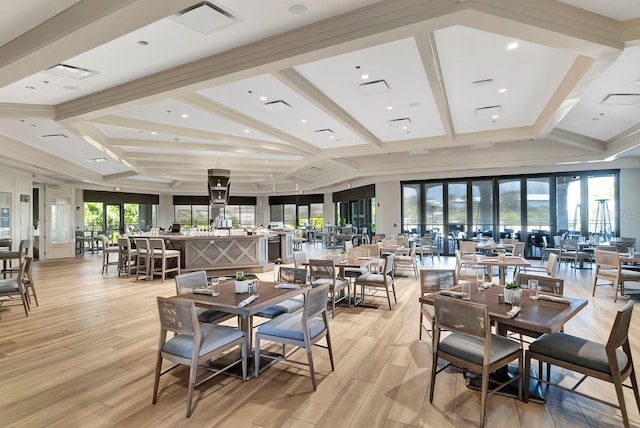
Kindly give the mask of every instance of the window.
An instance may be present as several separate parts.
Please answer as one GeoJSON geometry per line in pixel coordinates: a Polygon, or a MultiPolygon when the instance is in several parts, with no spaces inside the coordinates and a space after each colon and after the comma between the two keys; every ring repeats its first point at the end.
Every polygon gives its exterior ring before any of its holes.
{"type": "Polygon", "coordinates": [[[12,194],[5,192],[0,192],[0,238],[11,238],[11,216],[12,194]]]}
{"type": "Polygon", "coordinates": [[[527,178],[527,229],[529,233],[535,230],[544,231],[551,231],[550,206],[550,181],[549,177],[542,177],[538,178],[527,178]]]}
{"type": "Polygon", "coordinates": [[[49,201],[51,222],[49,230],[49,239],[52,244],[60,244],[72,242],[74,238],[70,229],[71,219],[71,206],[69,198],[50,198],[49,201]]]}
{"type": "Polygon", "coordinates": [[[307,205],[301,205],[299,206],[298,207],[298,227],[307,227],[309,224],[309,206],[307,205]]]}
{"type": "Polygon", "coordinates": [[[522,227],[521,214],[521,179],[499,180],[499,218],[500,230],[512,235],[519,233],[522,227]]]}
{"type": "Polygon", "coordinates": [[[309,221],[310,219],[310,224],[317,228],[321,228],[323,224],[323,210],[324,208],[322,203],[314,203],[309,206],[310,210],[310,214],[309,221]]]}
{"type": "Polygon", "coordinates": [[[192,222],[191,219],[191,205],[174,205],[174,222],[180,224],[182,228],[187,227],[187,228],[191,227],[192,222]]]}
{"type": "Polygon", "coordinates": [[[614,231],[616,230],[615,217],[611,214],[616,212],[615,195],[614,196],[615,184],[615,180],[613,176],[610,175],[606,176],[592,176],[588,177],[588,213],[589,217],[588,224],[588,231],[590,236],[592,235],[596,237],[601,241],[608,241],[611,237],[615,235],[614,231]]]}
{"type": "Polygon", "coordinates": [[[482,181],[472,181],[472,220],[474,228],[476,232],[486,236],[493,236],[493,225],[494,221],[493,216],[493,196],[492,181],[488,180],[482,181]]]}
{"type": "Polygon", "coordinates": [[[419,183],[414,185],[406,185],[402,187],[403,203],[403,231],[416,234],[421,235],[419,213],[419,201],[420,187],[419,183]]]}
{"type": "Polygon", "coordinates": [[[296,205],[294,204],[285,204],[284,207],[284,226],[293,229],[296,227],[296,205]]]}
{"type": "Polygon", "coordinates": [[[100,202],[84,202],[84,230],[104,230],[104,203],[100,202]]]}
{"type": "Polygon", "coordinates": [[[580,176],[561,176],[556,178],[556,211],[557,233],[560,234],[566,232],[570,235],[576,236],[581,234],[581,180],[580,176]]]}

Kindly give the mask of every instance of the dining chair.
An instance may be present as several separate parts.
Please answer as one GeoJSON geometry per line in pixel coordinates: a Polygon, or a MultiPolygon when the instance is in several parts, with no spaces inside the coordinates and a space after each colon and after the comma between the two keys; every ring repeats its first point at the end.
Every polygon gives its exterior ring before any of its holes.
{"type": "Polygon", "coordinates": [[[255,377],[260,374],[260,358],[271,358],[275,362],[285,360],[293,363],[304,364],[287,358],[300,349],[305,349],[307,356],[313,390],[316,391],[316,382],[312,351],[313,346],[319,346],[328,350],[332,371],[335,369],[328,322],[326,297],[329,292],[330,284],[321,284],[305,293],[303,313],[293,314],[289,313],[283,314],[266,323],[259,326],[255,335],[255,353],[254,357],[255,365],[255,377]],[[282,354],[275,356],[271,354],[261,354],[260,349],[261,341],[277,342],[283,344],[282,354]],[[293,350],[287,354],[284,349],[286,345],[295,346],[293,350]],[[326,337],[326,346],[319,345],[318,341],[326,337]]]}
{"type": "Polygon", "coordinates": [[[394,274],[399,270],[408,270],[412,271],[417,279],[419,275],[417,262],[416,255],[416,247],[411,247],[407,255],[396,255],[393,260],[394,262],[394,274]]]}
{"type": "MultiPolygon", "coordinates": [[[[420,288],[421,296],[429,295],[451,287],[455,285],[456,272],[455,269],[443,268],[424,268],[420,270],[420,288]]],[[[419,318],[419,340],[422,340],[422,334],[423,330],[430,335],[433,342],[434,318],[434,310],[433,305],[422,303],[420,307],[419,318]],[[428,322],[428,326],[423,323],[426,319],[428,322]]]]}
{"type": "Polygon", "coordinates": [[[10,267],[3,266],[3,278],[6,279],[6,275],[12,276],[14,273],[18,273],[22,264],[24,260],[24,257],[28,255],[29,249],[31,245],[31,239],[24,239],[19,242],[19,248],[17,252],[13,252],[3,253],[4,259],[4,263],[8,262],[10,267]],[[12,266],[12,259],[18,261],[18,266],[12,266]]]}
{"type": "Polygon", "coordinates": [[[516,282],[522,286],[522,288],[528,288],[528,280],[538,280],[538,292],[562,296],[564,288],[564,278],[559,278],[539,275],[526,272],[520,272],[516,278],[516,282]]]}
{"type": "Polygon", "coordinates": [[[511,383],[517,379],[519,399],[522,399],[522,350],[520,344],[505,337],[491,333],[488,306],[469,301],[436,295],[434,299],[435,325],[432,356],[431,379],[429,387],[429,402],[433,404],[436,376],[451,365],[478,374],[482,376],[481,398],[480,427],[485,427],[486,421],[487,397],[511,383]],[[518,360],[518,374],[499,384],[489,390],[489,375],[498,369],[506,367],[513,360],[518,360]],[[447,360],[447,364],[441,368],[437,368],[439,359],[447,360]],[[441,334],[442,330],[447,330],[448,334],[443,338],[441,334]]]}
{"type": "Polygon", "coordinates": [[[37,308],[39,306],[33,276],[32,270],[34,259],[32,256],[25,256],[24,261],[25,266],[23,274],[21,279],[23,284],[25,296],[27,300],[29,307],[31,303],[31,294],[33,294],[34,300],[37,308]]]}
{"type": "Polygon", "coordinates": [[[551,254],[556,254],[556,256],[560,256],[560,247],[559,243],[560,237],[558,236],[553,236],[553,246],[549,246],[549,244],[547,241],[546,236],[543,236],[544,244],[545,242],[545,247],[542,255],[541,260],[543,260],[549,256],[551,254]]]}
{"type": "Polygon", "coordinates": [[[180,365],[189,366],[188,388],[186,418],[191,417],[193,391],[196,386],[227,370],[241,362],[243,379],[247,378],[247,350],[244,332],[235,328],[213,324],[199,322],[194,302],[161,297],[157,297],[157,301],[161,326],[157,357],[152,404],[157,402],[160,377],[180,365]],[[240,358],[199,380],[196,379],[198,366],[206,367],[206,371],[212,371],[211,365],[203,365],[236,346],[240,348],[241,353],[240,358]],[[162,372],[162,365],[164,358],[176,364],[162,372]],[[167,341],[167,332],[175,333],[174,337],[167,341]]]}
{"type": "Polygon", "coordinates": [[[103,253],[102,268],[102,274],[108,273],[108,266],[119,266],[119,256],[120,250],[118,246],[109,246],[109,238],[105,235],[101,235],[102,249],[103,253]],[[110,255],[115,254],[117,258],[115,261],[110,261],[110,255]]]}
{"type": "Polygon", "coordinates": [[[150,238],[149,241],[150,250],[149,271],[149,276],[152,281],[155,275],[161,275],[161,280],[163,283],[167,273],[174,272],[180,273],[180,266],[181,262],[180,257],[180,251],[166,248],[165,240],[161,238],[150,238]],[[168,267],[168,262],[175,259],[175,267],[168,267]],[[159,261],[157,268],[156,266],[156,261],[159,261]]]}
{"type": "Polygon", "coordinates": [[[552,278],[556,277],[557,254],[551,252],[548,256],[547,263],[543,266],[524,266],[521,268],[523,272],[534,272],[540,275],[546,275],[552,278]]]}
{"type": "Polygon", "coordinates": [[[126,270],[128,277],[131,277],[131,273],[132,269],[137,270],[137,265],[138,249],[131,248],[131,243],[128,237],[124,236],[121,236],[117,239],[119,251],[119,259],[118,276],[120,277],[125,270],[126,270]]]}
{"type": "Polygon", "coordinates": [[[614,292],[614,302],[617,301],[618,292],[624,296],[624,281],[640,281],[640,272],[622,268],[619,257],[618,251],[610,251],[594,250],[596,267],[594,275],[593,284],[592,296],[595,296],[598,279],[610,281],[615,289],[614,292]]]}
{"type": "Polygon", "coordinates": [[[585,261],[589,261],[591,264],[591,255],[584,251],[580,251],[580,248],[578,242],[574,240],[562,239],[560,241],[560,250],[559,261],[565,261],[566,265],[569,261],[573,263],[573,268],[577,268],[579,263],[583,263],[585,261]]]}
{"type": "MultiPolygon", "coordinates": [[[[207,280],[206,271],[197,271],[175,276],[176,292],[179,295],[192,292],[195,288],[205,288],[209,285],[207,280]]],[[[196,307],[196,311],[199,322],[206,323],[217,323],[233,317],[235,315],[229,313],[215,310],[198,307],[196,307]]]]}
{"type": "Polygon", "coordinates": [[[394,301],[397,305],[397,300],[393,275],[395,255],[391,254],[386,257],[382,273],[376,273],[368,272],[356,278],[354,289],[354,298],[356,293],[356,287],[361,286],[361,298],[364,298],[366,288],[385,291],[390,311],[391,309],[390,289],[393,294],[394,301]]]}
{"type": "Polygon", "coordinates": [[[134,238],[134,243],[136,247],[136,279],[137,281],[142,274],[145,280],[150,280],[150,271],[151,255],[152,251],[149,243],[149,239],[140,237],[138,238],[134,238]]]}
{"type": "MultiPolygon", "coordinates": [[[[304,305],[304,300],[295,297],[283,301],[273,306],[266,308],[255,314],[255,316],[272,319],[285,313],[294,313],[302,309],[304,305]]],[[[308,278],[308,273],[306,268],[297,268],[284,266],[279,269],[277,280],[278,284],[286,284],[302,286],[306,285],[308,278]]]]}
{"type": "Polygon", "coordinates": [[[439,260],[441,260],[440,256],[440,252],[438,246],[434,244],[433,235],[428,235],[420,238],[420,242],[417,247],[416,252],[420,254],[421,261],[424,258],[425,254],[430,255],[433,264],[434,259],[434,255],[437,255],[439,260]]]}
{"type": "MultiPolygon", "coordinates": [[[[628,336],[634,303],[631,299],[624,307],[618,309],[607,343],[603,344],[579,337],[559,332],[543,335],[531,344],[525,354],[525,385],[532,378],[547,385],[552,386],[615,408],[620,410],[624,427],[630,427],[629,419],[625,401],[623,387],[632,389],[638,410],[640,411],[640,395],[628,336]],[[571,387],[564,386],[566,376],[562,376],[561,382],[552,382],[550,376],[545,380],[540,373],[538,377],[530,375],[530,366],[532,358],[545,363],[549,366],[554,366],[581,374],[581,379],[571,387]],[[614,384],[618,404],[598,398],[583,392],[576,390],[583,381],[589,377],[599,379],[614,384]],[[626,379],[630,379],[631,385],[622,384],[626,379]]],[[[530,391],[525,387],[524,402],[528,401],[530,391]]]]}
{"type": "MultiPolygon", "coordinates": [[[[369,272],[369,267],[345,267],[342,268],[345,278],[349,279],[350,282],[358,277],[363,274],[369,272]]],[[[349,250],[347,250],[347,261],[351,261],[355,262],[359,260],[357,259],[364,260],[361,258],[369,257],[369,251],[360,247],[356,248],[352,248],[349,250]]]]}
{"type": "MultiPolygon", "coordinates": [[[[5,297],[14,302],[15,298],[20,298],[22,304],[27,318],[29,315],[30,306],[26,296],[23,279],[25,274],[27,259],[33,259],[29,256],[25,256],[19,268],[17,278],[12,278],[0,280],[0,298],[5,297]]],[[[0,301],[0,302],[4,303],[4,301],[0,301]]]]}
{"type": "Polygon", "coordinates": [[[294,262],[294,266],[297,268],[304,268],[305,266],[304,264],[308,262],[306,254],[304,251],[294,251],[293,254],[294,262]]]}
{"type": "Polygon", "coordinates": [[[482,269],[479,266],[469,267],[474,265],[464,264],[462,260],[460,250],[455,250],[454,255],[455,253],[456,263],[455,267],[456,273],[456,283],[462,279],[475,281],[477,277],[477,272],[482,269]]]}
{"type": "Polygon", "coordinates": [[[473,267],[478,260],[478,255],[476,251],[476,244],[472,241],[468,241],[460,240],[458,243],[458,248],[460,253],[461,261],[464,266],[469,265],[473,267]]]}
{"type": "Polygon", "coordinates": [[[335,306],[337,302],[345,299],[350,300],[349,291],[349,281],[344,278],[340,278],[336,276],[336,269],[334,260],[316,259],[309,259],[309,274],[311,285],[315,287],[326,284],[329,286],[329,293],[331,297],[331,302],[332,308],[331,313],[332,319],[335,315],[335,306]],[[339,296],[339,293],[346,289],[346,294],[339,296]]]}

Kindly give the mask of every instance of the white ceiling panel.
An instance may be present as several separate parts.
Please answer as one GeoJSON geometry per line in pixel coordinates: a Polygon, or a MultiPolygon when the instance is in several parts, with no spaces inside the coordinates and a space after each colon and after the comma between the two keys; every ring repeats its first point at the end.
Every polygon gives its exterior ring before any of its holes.
{"type": "Polygon", "coordinates": [[[633,19],[640,18],[640,1],[636,0],[567,0],[558,0],[564,3],[584,9],[594,13],[620,21],[625,21],[633,19]]]}
{"type": "Polygon", "coordinates": [[[434,32],[455,132],[462,133],[493,130],[533,125],[547,103],[558,87],[576,58],[576,54],[461,26],[454,26],[434,32]],[[475,115],[476,108],[502,106],[496,119],[491,115],[475,115]],[[506,47],[513,42],[518,43],[517,49],[510,50],[506,47]],[[472,84],[477,81],[484,81],[492,79],[491,83],[472,84]],[[501,94],[500,89],[507,89],[501,94]]]}
{"type": "Polygon", "coordinates": [[[640,94],[640,46],[627,48],[599,80],[593,83],[589,91],[565,117],[560,123],[559,127],[579,134],[606,141],[612,138],[638,123],[640,116],[640,103],[629,105],[608,105],[601,103],[610,94],[640,94]]]}
{"type": "Polygon", "coordinates": [[[400,40],[298,66],[297,70],[348,113],[384,142],[443,135],[444,131],[414,38],[400,40]],[[365,95],[360,88],[360,84],[382,80],[389,86],[389,91],[370,95],[365,95]],[[399,118],[411,118],[411,125],[407,129],[391,127],[389,121],[399,118]]]}
{"type": "Polygon", "coordinates": [[[177,137],[180,141],[194,143],[211,143],[211,140],[192,138],[194,137],[181,137],[171,134],[164,134],[153,131],[130,129],[132,128],[125,128],[100,124],[94,125],[99,129],[102,134],[111,139],[145,140],[162,142],[175,141],[177,137]]]}
{"type": "Polygon", "coordinates": [[[355,134],[345,126],[313,105],[313,104],[271,75],[262,75],[200,91],[198,92],[202,95],[260,121],[310,143],[322,149],[367,144],[363,139],[355,134]],[[292,107],[281,111],[274,111],[264,108],[264,104],[281,99],[292,107]],[[332,132],[321,130],[331,130],[332,132]]]}

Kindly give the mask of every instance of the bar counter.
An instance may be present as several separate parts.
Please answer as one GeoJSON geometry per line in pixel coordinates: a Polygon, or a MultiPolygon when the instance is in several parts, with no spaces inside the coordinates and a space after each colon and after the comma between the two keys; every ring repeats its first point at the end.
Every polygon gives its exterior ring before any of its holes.
{"type": "Polygon", "coordinates": [[[215,272],[215,274],[233,274],[239,270],[250,272],[263,272],[273,270],[273,264],[268,262],[267,253],[267,237],[263,235],[215,236],[186,236],[174,234],[159,235],[165,240],[168,249],[175,249],[181,251],[181,268],[184,272],[202,270],[215,272]]]}

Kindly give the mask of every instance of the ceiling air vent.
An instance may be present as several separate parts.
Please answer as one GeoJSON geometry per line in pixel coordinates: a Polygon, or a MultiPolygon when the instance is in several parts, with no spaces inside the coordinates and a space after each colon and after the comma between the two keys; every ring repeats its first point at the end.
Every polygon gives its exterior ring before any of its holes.
{"type": "Polygon", "coordinates": [[[236,21],[233,15],[214,5],[205,1],[196,4],[174,15],[171,19],[187,27],[203,34],[207,35],[226,27],[233,25],[236,21]]]}
{"type": "Polygon", "coordinates": [[[291,109],[291,105],[286,102],[282,100],[278,100],[269,102],[263,104],[263,107],[267,110],[273,112],[278,112],[285,111],[291,109]]]}
{"type": "Polygon", "coordinates": [[[410,118],[398,118],[396,119],[392,119],[388,121],[390,125],[390,126],[395,127],[400,127],[400,128],[409,126],[412,122],[410,118]]]}
{"type": "Polygon", "coordinates": [[[58,139],[60,138],[67,139],[70,138],[64,134],[60,134],[60,133],[58,134],[46,134],[41,136],[41,138],[45,138],[58,139]]]}
{"type": "Polygon", "coordinates": [[[601,104],[608,105],[632,105],[637,103],[640,99],[640,94],[627,93],[625,94],[610,94],[605,97],[601,104]]]}
{"type": "Polygon", "coordinates": [[[82,80],[93,76],[99,73],[99,72],[86,69],[65,64],[59,63],[43,71],[44,73],[56,76],[78,80],[82,80]]]}
{"type": "Polygon", "coordinates": [[[493,79],[489,78],[485,79],[483,79],[474,81],[473,80],[472,85],[477,86],[492,84],[494,81],[493,79]]]}
{"type": "Polygon", "coordinates": [[[501,112],[501,105],[495,105],[493,106],[488,106],[477,108],[476,108],[475,112],[475,116],[492,116],[501,112]]]}
{"type": "Polygon", "coordinates": [[[368,95],[372,95],[377,94],[384,93],[389,91],[389,86],[386,81],[381,79],[382,80],[377,80],[360,84],[359,87],[363,94],[368,95]]]}
{"type": "Polygon", "coordinates": [[[311,168],[310,166],[310,170],[315,171],[320,171],[323,169],[321,168],[316,166],[312,166],[311,168]]]}
{"type": "Polygon", "coordinates": [[[315,133],[324,134],[332,134],[335,132],[331,129],[327,128],[323,129],[319,129],[314,131],[315,133]]]}

